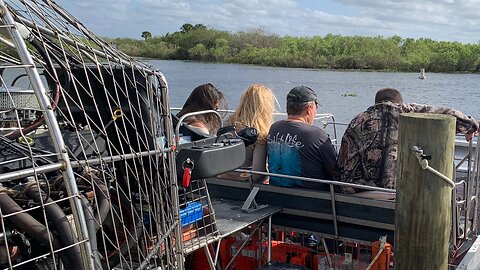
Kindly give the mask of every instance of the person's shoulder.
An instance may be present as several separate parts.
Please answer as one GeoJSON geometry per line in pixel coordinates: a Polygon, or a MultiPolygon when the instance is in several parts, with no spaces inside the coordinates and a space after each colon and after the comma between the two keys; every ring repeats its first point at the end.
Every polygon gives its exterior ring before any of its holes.
{"type": "Polygon", "coordinates": [[[328,134],[326,130],[324,128],[314,125],[310,125],[306,124],[305,126],[302,126],[302,129],[304,133],[308,133],[312,138],[317,137],[319,137],[322,141],[328,138],[328,134]]]}
{"type": "Polygon", "coordinates": [[[349,127],[354,126],[359,123],[363,122],[372,117],[372,114],[374,114],[375,107],[373,106],[372,106],[367,109],[367,110],[360,113],[355,116],[350,122],[350,123],[349,127]]]}
{"type": "Polygon", "coordinates": [[[355,116],[352,120],[353,121],[357,119],[364,118],[362,117],[369,116],[371,114],[373,109],[374,109],[373,105],[372,107],[370,107],[365,111],[361,112],[355,116]]]}
{"type": "Polygon", "coordinates": [[[275,122],[270,126],[268,134],[271,134],[272,132],[276,132],[275,133],[284,128],[286,121],[284,120],[280,120],[275,122]]]}
{"type": "Polygon", "coordinates": [[[379,103],[375,104],[364,111],[355,116],[351,121],[350,124],[356,124],[365,122],[371,120],[371,119],[387,113],[387,114],[393,112],[398,112],[404,110],[409,110],[404,108],[406,104],[401,104],[389,102],[382,102],[384,103],[379,103]]]}
{"type": "Polygon", "coordinates": [[[275,121],[272,125],[272,126],[277,125],[281,125],[285,123],[288,123],[288,121],[284,120],[277,120],[279,121],[275,121]]]}
{"type": "Polygon", "coordinates": [[[369,113],[376,111],[383,111],[387,110],[387,111],[392,109],[401,108],[407,104],[399,103],[398,103],[387,101],[385,102],[377,103],[367,109],[366,112],[371,112],[369,113]]]}
{"type": "Polygon", "coordinates": [[[276,128],[281,126],[285,125],[286,121],[284,120],[280,120],[275,122],[271,125],[270,129],[276,128]]]}

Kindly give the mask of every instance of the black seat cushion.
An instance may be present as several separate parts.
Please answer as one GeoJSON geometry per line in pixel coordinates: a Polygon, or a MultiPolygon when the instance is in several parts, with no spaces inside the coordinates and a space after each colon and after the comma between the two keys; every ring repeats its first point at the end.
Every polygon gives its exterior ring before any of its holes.
{"type": "MultiPolygon", "coordinates": [[[[196,141],[204,139],[209,138],[209,136],[196,130],[190,128],[188,125],[184,124],[180,126],[180,134],[182,134],[185,136],[191,136],[191,140],[194,141],[196,141]]],[[[172,120],[173,126],[175,129],[179,121],[179,119],[176,115],[172,114],[172,120]]]]}

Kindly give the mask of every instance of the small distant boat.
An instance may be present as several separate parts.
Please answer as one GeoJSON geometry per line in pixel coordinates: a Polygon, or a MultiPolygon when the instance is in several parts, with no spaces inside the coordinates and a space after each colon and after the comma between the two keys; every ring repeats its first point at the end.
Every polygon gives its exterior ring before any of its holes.
{"type": "Polygon", "coordinates": [[[420,72],[419,80],[420,79],[426,79],[425,69],[423,67],[420,72]]]}

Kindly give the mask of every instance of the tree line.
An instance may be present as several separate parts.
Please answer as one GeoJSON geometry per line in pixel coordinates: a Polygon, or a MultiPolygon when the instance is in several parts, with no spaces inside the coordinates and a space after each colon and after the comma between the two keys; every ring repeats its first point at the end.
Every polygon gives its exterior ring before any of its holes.
{"type": "Polygon", "coordinates": [[[423,68],[430,72],[480,72],[480,44],[466,44],[458,42],[437,41],[426,38],[413,39],[396,36],[390,37],[383,37],[345,36],[329,34],[325,36],[303,37],[280,36],[269,33],[262,28],[233,33],[210,28],[200,24],[184,24],[179,31],[155,37],[148,31],[141,32],[142,39],[119,38],[108,40],[120,50],[132,56],[161,59],[188,60],[211,62],[251,64],[270,66],[312,68],[378,70],[405,71],[418,71],[423,68]]]}

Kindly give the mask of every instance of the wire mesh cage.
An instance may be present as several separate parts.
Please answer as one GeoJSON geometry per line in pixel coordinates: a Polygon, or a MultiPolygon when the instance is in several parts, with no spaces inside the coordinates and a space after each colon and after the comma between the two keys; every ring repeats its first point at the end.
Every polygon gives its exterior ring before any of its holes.
{"type": "Polygon", "coordinates": [[[183,242],[178,240],[182,233],[176,177],[172,122],[169,108],[167,84],[162,74],[149,66],[129,57],[98,38],[69,13],[52,1],[0,1],[0,154],[0,268],[59,269],[114,269],[146,268],[179,269],[183,261],[183,242]]]}
{"type": "Polygon", "coordinates": [[[179,193],[180,209],[180,214],[182,226],[183,238],[183,244],[184,253],[188,254],[195,250],[204,247],[209,244],[218,240],[219,233],[217,228],[214,210],[208,192],[206,181],[202,179],[203,180],[198,180],[192,181],[189,187],[180,189],[179,193]]]}

